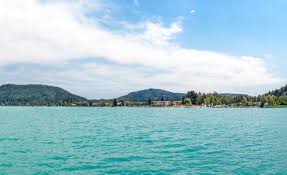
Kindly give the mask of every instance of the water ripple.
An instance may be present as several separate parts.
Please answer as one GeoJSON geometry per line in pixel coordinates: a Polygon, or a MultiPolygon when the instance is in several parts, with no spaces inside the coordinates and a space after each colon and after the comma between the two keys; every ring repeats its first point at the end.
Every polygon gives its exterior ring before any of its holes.
{"type": "Polygon", "coordinates": [[[287,174],[287,126],[286,109],[214,109],[140,108],[46,108],[14,107],[8,108],[2,107],[0,111],[0,174],[30,175],[59,174],[59,175],[112,174],[214,174],[287,174]]]}

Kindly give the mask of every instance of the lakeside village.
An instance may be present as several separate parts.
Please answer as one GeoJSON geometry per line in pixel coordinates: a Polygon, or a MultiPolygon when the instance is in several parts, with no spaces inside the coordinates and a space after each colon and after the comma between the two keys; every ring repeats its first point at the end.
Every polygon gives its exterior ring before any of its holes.
{"type": "Polygon", "coordinates": [[[212,107],[216,108],[229,107],[236,107],[236,106],[218,105],[208,105],[204,104],[200,105],[193,104],[190,102],[189,101],[191,100],[184,99],[185,103],[182,101],[152,101],[148,102],[132,101],[119,101],[115,99],[114,99],[112,103],[110,102],[105,103],[105,104],[97,102],[91,104],[91,106],[99,106],[103,107],[105,106],[118,107],[122,106],[123,107],[182,107],[189,108],[187,107],[197,108],[212,107]]]}
{"type": "MultiPolygon", "coordinates": [[[[208,107],[215,108],[227,108],[232,107],[236,108],[241,107],[248,107],[241,103],[237,104],[225,105],[226,104],[221,105],[207,104],[192,104],[190,99],[186,99],[179,101],[149,101],[145,102],[139,101],[124,101],[115,99],[111,101],[109,100],[98,100],[93,102],[87,103],[89,102],[82,102],[72,103],[66,106],[81,106],[100,107],[174,107],[195,108],[204,108],[208,107]]],[[[248,106],[249,107],[262,107],[262,104],[259,102],[257,102],[253,104],[248,106]]],[[[265,106],[268,106],[267,102],[266,104],[265,102],[265,106]]]]}
{"type": "Polygon", "coordinates": [[[287,101],[287,97],[283,98],[277,98],[274,96],[268,95],[255,97],[242,95],[236,96],[222,96],[215,94],[206,95],[198,96],[200,95],[190,96],[188,95],[179,100],[164,100],[164,98],[157,100],[153,100],[149,99],[146,101],[134,101],[118,99],[112,99],[92,100],[77,102],[64,105],[62,106],[80,106],[101,107],[175,107],[198,108],[204,108],[208,107],[213,108],[230,108],[253,107],[286,107],[287,101]]]}

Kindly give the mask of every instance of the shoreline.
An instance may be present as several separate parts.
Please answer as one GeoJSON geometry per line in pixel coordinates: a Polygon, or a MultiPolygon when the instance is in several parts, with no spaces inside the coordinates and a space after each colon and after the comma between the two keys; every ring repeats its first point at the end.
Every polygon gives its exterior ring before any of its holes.
{"type": "Polygon", "coordinates": [[[3,106],[5,105],[0,105],[0,109],[2,107],[36,107],[34,108],[41,107],[46,107],[67,108],[183,108],[200,109],[208,109],[206,108],[215,109],[249,109],[253,108],[266,109],[278,109],[287,108],[287,105],[277,106],[273,106],[261,107],[255,106],[249,107],[251,106],[233,107],[214,107],[200,106],[202,107],[196,106],[50,106],[46,105],[30,106],[23,106],[11,105],[3,106]]]}

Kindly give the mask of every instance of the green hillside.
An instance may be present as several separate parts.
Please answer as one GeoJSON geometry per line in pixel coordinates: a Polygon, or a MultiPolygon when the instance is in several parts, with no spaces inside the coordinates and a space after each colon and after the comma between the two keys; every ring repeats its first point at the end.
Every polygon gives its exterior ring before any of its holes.
{"type": "Polygon", "coordinates": [[[182,97],[186,95],[187,94],[181,93],[175,93],[159,89],[154,89],[150,88],[152,89],[147,89],[135,92],[129,93],[129,94],[118,98],[119,100],[132,101],[148,101],[149,99],[157,101],[158,100],[181,100],[182,97]]]}
{"type": "Polygon", "coordinates": [[[56,105],[60,103],[85,100],[85,98],[75,95],[61,88],[51,86],[43,85],[22,85],[6,84],[8,85],[4,85],[0,86],[0,104],[3,105],[56,105]]]}
{"type": "Polygon", "coordinates": [[[284,96],[286,96],[287,94],[287,85],[284,86],[279,89],[273,90],[275,91],[270,91],[270,92],[266,94],[268,95],[273,95],[277,97],[284,96]]]}

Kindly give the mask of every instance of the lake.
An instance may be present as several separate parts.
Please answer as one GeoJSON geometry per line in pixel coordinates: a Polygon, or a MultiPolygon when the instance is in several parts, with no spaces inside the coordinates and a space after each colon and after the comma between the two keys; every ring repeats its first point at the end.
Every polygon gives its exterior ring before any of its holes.
{"type": "Polygon", "coordinates": [[[0,107],[0,174],[23,175],[40,175],[57,174],[61,175],[116,174],[287,174],[287,109],[218,109],[204,108],[200,109],[188,108],[95,108],[36,107],[0,107]]]}

